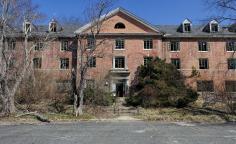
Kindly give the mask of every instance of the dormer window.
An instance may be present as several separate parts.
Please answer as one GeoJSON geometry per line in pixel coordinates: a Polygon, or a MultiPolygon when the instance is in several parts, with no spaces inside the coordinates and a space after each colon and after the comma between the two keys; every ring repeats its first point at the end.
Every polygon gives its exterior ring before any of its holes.
{"type": "Polygon", "coordinates": [[[23,25],[23,30],[26,34],[31,32],[31,23],[27,21],[25,21],[23,25]]]}
{"type": "Polygon", "coordinates": [[[191,32],[191,21],[190,21],[187,19],[183,21],[182,26],[182,32],[191,32]]]}
{"type": "Polygon", "coordinates": [[[211,32],[218,32],[218,24],[211,24],[211,32]]]}
{"type": "Polygon", "coordinates": [[[210,25],[210,32],[218,32],[219,30],[219,25],[217,21],[216,20],[212,20],[214,21],[211,21],[209,25],[210,25]]]}
{"type": "Polygon", "coordinates": [[[53,19],[49,24],[49,31],[52,32],[56,32],[57,30],[57,24],[55,20],[53,19]]]}
{"type": "Polygon", "coordinates": [[[122,23],[120,22],[116,24],[114,28],[117,29],[125,29],[127,27],[122,23]]]}
{"type": "Polygon", "coordinates": [[[189,23],[185,23],[184,26],[184,32],[191,32],[191,24],[189,23]]]}

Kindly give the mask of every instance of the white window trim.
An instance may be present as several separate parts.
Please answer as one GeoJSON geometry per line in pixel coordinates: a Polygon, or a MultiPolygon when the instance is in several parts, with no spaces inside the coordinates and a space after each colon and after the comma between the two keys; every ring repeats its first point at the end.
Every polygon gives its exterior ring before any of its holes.
{"type": "Polygon", "coordinates": [[[70,70],[70,58],[68,58],[69,60],[69,68],[67,69],[62,69],[61,66],[61,59],[68,59],[66,58],[59,58],[59,69],[62,70],[66,70],[64,71],[70,70]]]}
{"type": "Polygon", "coordinates": [[[127,65],[127,61],[125,56],[114,56],[113,59],[113,69],[119,70],[123,70],[128,69],[127,65]],[[124,68],[115,68],[115,59],[120,57],[123,57],[124,59],[124,68]]]}
{"type": "Polygon", "coordinates": [[[122,51],[126,50],[126,40],[122,38],[116,38],[114,41],[114,50],[118,51],[122,51]],[[122,49],[117,49],[116,46],[116,40],[119,40],[120,39],[124,41],[124,48],[122,49]]]}
{"type": "Polygon", "coordinates": [[[62,50],[62,48],[63,42],[67,42],[68,44],[68,48],[69,50],[69,41],[67,40],[62,40],[60,44],[60,51],[62,52],[66,52],[67,50],[62,50]]]}

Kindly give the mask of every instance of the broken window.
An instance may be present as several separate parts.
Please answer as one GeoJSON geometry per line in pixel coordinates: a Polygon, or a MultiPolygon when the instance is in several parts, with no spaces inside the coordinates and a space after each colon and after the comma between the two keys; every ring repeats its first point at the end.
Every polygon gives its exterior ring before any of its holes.
{"type": "Polygon", "coordinates": [[[199,69],[209,69],[209,65],[208,60],[207,58],[200,58],[199,61],[199,69]]]}
{"type": "Polygon", "coordinates": [[[49,28],[50,32],[56,32],[57,30],[57,26],[56,22],[51,22],[49,28]]]}

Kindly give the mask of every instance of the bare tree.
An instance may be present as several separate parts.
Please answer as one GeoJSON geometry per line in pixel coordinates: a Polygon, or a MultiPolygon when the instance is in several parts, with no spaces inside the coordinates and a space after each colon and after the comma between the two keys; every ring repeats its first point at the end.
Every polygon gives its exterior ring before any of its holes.
{"type": "MultiPolygon", "coordinates": [[[[76,86],[76,90],[74,94],[74,111],[76,116],[83,114],[84,97],[84,93],[86,77],[88,72],[88,68],[89,64],[93,59],[95,52],[98,54],[98,53],[102,52],[102,50],[100,51],[99,52],[98,47],[104,43],[106,39],[99,39],[99,42],[97,39],[104,21],[105,19],[106,21],[106,15],[114,1],[112,0],[98,0],[97,2],[92,4],[89,8],[87,8],[85,12],[87,17],[90,24],[89,28],[85,31],[78,34],[78,51],[79,55],[78,56],[79,62],[78,67],[79,75],[78,86],[76,86]]],[[[72,75],[76,76],[75,71],[76,70],[72,70],[73,74],[72,75]]]]}
{"type": "Polygon", "coordinates": [[[229,21],[235,23],[236,19],[236,0],[203,0],[207,3],[206,4],[208,8],[209,6],[210,10],[217,10],[217,12],[215,16],[213,16],[213,18],[218,20],[220,22],[225,21],[229,21]]]}
{"type": "Polygon", "coordinates": [[[25,20],[31,24],[43,16],[37,11],[38,7],[32,4],[31,0],[0,0],[0,10],[1,14],[0,19],[0,32],[1,36],[0,41],[0,98],[2,99],[3,115],[7,115],[15,113],[16,109],[15,108],[14,97],[19,86],[22,80],[26,74],[30,72],[31,65],[32,51],[35,45],[30,45],[29,40],[31,37],[31,27],[24,25],[23,31],[19,32],[19,24],[22,24],[25,20]],[[10,43],[9,40],[16,38],[15,34],[19,34],[19,38],[22,43],[19,51],[16,52],[9,50],[9,46],[16,44],[14,43],[10,43]],[[19,57],[17,65],[14,69],[11,68],[11,64],[15,56],[19,57]]]}

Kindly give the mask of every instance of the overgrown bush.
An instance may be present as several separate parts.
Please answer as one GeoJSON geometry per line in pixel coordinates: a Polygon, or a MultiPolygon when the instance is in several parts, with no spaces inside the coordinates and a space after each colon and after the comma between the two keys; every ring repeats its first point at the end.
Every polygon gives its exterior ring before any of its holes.
{"type": "Polygon", "coordinates": [[[150,62],[145,66],[138,67],[135,77],[131,84],[130,92],[130,96],[126,98],[127,105],[137,106],[141,106],[146,108],[149,107],[167,107],[171,106],[176,107],[184,107],[193,101],[197,100],[198,95],[196,91],[185,85],[185,78],[181,72],[175,68],[175,66],[167,63],[163,60],[157,58],[150,62]]]}
{"type": "Polygon", "coordinates": [[[112,105],[114,101],[114,97],[110,94],[112,93],[107,92],[101,88],[97,87],[93,88],[94,87],[89,87],[85,89],[84,94],[84,102],[86,105],[103,106],[108,106],[112,105]]]}

